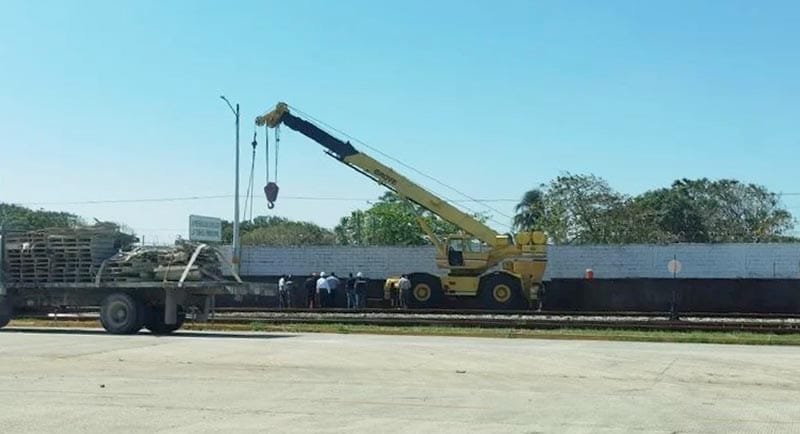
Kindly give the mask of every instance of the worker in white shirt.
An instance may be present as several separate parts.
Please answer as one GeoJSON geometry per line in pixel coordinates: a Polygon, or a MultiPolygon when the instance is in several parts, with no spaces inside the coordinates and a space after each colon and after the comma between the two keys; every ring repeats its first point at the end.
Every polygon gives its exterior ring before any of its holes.
{"type": "Polygon", "coordinates": [[[327,279],[328,287],[328,307],[336,307],[336,301],[337,291],[340,285],[340,281],[333,271],[327,279]]]}
{"type": "Polygon", "coordinates": [[[411,282],[407,275],[403,274],[397,283],[398,291],[398,295],[399,307],[404,308],[408,308],[408,301],[410,296],[411,282]]]}
{"type": "Polygon", "coordinates": [[[328,305],[329,289],[329,284],[325,272],[321,272],[318,280],[316,286],[317,294],[319,301],[319,306],[322,308],[330,307],[328,305]]]}
{"type": "Polygon", "coordinates": [[[294,282],[293,277],[290,273],[289,275],[283,275],[280,279],[278,284],[279,308],[290,308],[294,282]]]}

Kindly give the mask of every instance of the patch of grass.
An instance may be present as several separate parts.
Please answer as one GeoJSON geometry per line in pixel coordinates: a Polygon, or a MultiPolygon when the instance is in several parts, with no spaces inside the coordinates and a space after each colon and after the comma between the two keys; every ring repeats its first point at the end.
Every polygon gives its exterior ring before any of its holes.
{"type": "Polygon", "coordinates": [[[716,332],[694,331],[687,332],[671,331],[650,331],[595,329],[563,329],[541,330],[495,328],[417,326],[379,326],[344,324],[307,324],[299,323],[282,325],[253,322],[249,325],[219,324],[187,324],[186,329],[195,330],[261,331],[268,332],[303,333],[344,333],[404,335],[459,336],[469,337],[512,338],[594,340],[656,342],[763,345],[800,345],[800,334],[769,334],[738,332],[716,332]]]}
{"type": "MultiPolygon", "coordinates": [[[[202,331],[240,331],[302,333],[317,333],[405,335],[454,336],[472,337],[580,340],[694,343],[717,344],[770,345],[800,345],[800,334],[766,334],[741,332],[669,331],[650,331],[595,329],[563,329],[541,330],[494,328],[451,327],[429,326],[377,326],[333,323],[329,324],[296,323],[282,325],[254,321],[248,324],[194,323],[186,323],[183,329],[202,331]]],[[[78,320],[42,320],[21,318],[13,320],[10,325],[18,327],[88,327],[99,326],[98,322],[92,319],[78,320]]]]}

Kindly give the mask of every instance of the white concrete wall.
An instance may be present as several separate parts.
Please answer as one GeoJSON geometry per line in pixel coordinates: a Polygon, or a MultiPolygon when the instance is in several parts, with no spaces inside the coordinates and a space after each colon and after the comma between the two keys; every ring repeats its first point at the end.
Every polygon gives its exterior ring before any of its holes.
{"type": "Polygon", "coordinates": [[[277,275],[285,273],[289,274],[306,275],[316,272],[335,272],[340,276],[358,272],[378,278],[414,271],[435,271],[435,250],[428,247],[344,247],[322,246],[318,247],[256,248],[242,249],[242,275],[270,274],[263,271],[268,270],[277,275]]]}
{"type": "MultiPolygon", "coordinates": [[[[326,246],[313,246],[311,247],[242,247],[241,275],[279,275],[283,274],[308,275],[314,272],[335,272],[340,276],[345,276],[349,273],[361,272],[370,277],[378,278],[416,271],[437,273],[435,262],[435,250],[431,247],[358,247],[326,246]]],[[[225,249],[226,257],[230,258],[230,249],[225,249]]]]}
{"type": "Polygon", "coordinates": [[[586,269],[591,268],[594,272],[595,278],[668,278],[673,276],[667,269],[667,263],[675,257],[681,264],[681,271],[677,276],[683,278],[800,278],[800,244],[678,244],[664,246],[642,245],[599,246],[554,246],[549,250],[548,278],[579,278],[583,276],[586,269]]]}
{"type": "MultiPolygon", "coordinates": [[[[677,277],[686,278],[800,278],[800,244],[678,244],[661,246],[647,245],[593,246],[550,246],[546,278],[582,278],[587,267],[593,269],[596,278],[671,278],[666,265],[674,256],[682,263],[682,270],[677,277]]],[[[242,253],[242,275],[279,275],[285,273],[303,275],[323,271],[334,271],[341,275],[351,272],[361,271],[372,277],[378,278],[414,271],[438,272],[434,264],[435,251],[432,247],[323,247],[244,247],[242,253]]]]}

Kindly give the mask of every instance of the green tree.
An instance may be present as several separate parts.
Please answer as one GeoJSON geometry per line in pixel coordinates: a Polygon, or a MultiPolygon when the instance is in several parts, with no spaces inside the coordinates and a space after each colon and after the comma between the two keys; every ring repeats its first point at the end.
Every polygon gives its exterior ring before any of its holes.
{"type": "Polygon", "coordinates": [[[541,196],[528,192],[517,207],[515,225],[519,229],[541,227],[555,243],[594,244],[627,243],[704,242],[710,243],[787,241],[794,240],[786,234],[793,227],[794,221],[790,213],[781,206],[778,196],[762,186],[726,179],[713,181],[705,179],[675,181],[670,187],[649,191],[634,197],[628,197],[613,190],[606,181],[593,175],[575,175],[567,173],[541,187],[541,196]]]}
{"type": "MultiPolygon", "coordinates": [[[[655,224],[660,233],[660,240],[674,242],[686,242],[705,243],[711,241],[706,225],[706,219],[699,209],[698,205],[684,189],[678,188],[666,188],[646,192],[634,198],[631,202],[632,213],[649,217],[648,224],[655,224]]],[[[646,242],[653,240],[642,240],[646,242]]]]}
{"type": "Polygon", "coordinates": [[[606,181],[593,175],[577,175],[566,172],[542,187],[544,192],[543,199],[542,227],[547,232],[550,239],[559,244],[599,244],[617,242],[623,238],[622,234],[626,231],[623,208],[625,203],[625,197],[613,190],[606,181]]]}
{"type": "Polygon", "coordinates": [[[785,240],[787,232],[793,227],[794,221],[792,215],[781,206],[778,195],[759,185],[743,183],[733,179],[710,180],[704,178],[694,180],[684,179],[675,181],[670,188],[647,192],[640,197],[649,203],[649,207],[658,217],[658,225],[665,231],[673,235],[675,241],[700,242],[764,242],[785,240]]]}
{"type": "Polygon", "coordinates": [[[17,230],[21,231],[51,228],[74,228],[85,223],[77,216],[71,213],[41,210],[35,210],[11,204],[0,203],[0,225],[7,230],[17,230]]]}
{"type": "MultiPolygon", "coordinates": [[[[420,245],[431,244],[429,240],[417,221],[417,215],[425,220],[437,238],[443,238],[450,234],[459,233],[458,227],[446,221],[391,192],[387,192],[367,210],[358,210],[353,212],[348,216],[342,218],[334,230],[338,243],[344,245],[420,245]]],[[[485,220],[485,216],[475,216],[479,219],[485,220]]]]}
{"type": "Polygon", "coordinates": [[[544,195],[540,189],[533,189],[524,193],[522,199],[515,207],[515,214],[513,217],[513,227],[515,231],[530,231],[541,230],[544,223],[545,212],[544,195]]]}
{"type": "MultiPolygon", "coordinates": [[[[330,245],[335,243],[334,233],[330,230],[309,222],[294,221],[283,217],[273,216],[258,216],[251,222],[247,221],[240,223],[240,239],[242,245],[291,246],[314,245],[330,245]]],[[[232,243],[233,233],[232,223],[225,221],[223,225],[223,242],[232,243]]]]}

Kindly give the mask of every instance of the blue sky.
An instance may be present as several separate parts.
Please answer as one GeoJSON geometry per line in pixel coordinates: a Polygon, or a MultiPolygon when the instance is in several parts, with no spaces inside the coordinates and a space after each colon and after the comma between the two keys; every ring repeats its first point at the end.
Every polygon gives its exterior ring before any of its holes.
{"type": "MultiPolygon", "coordinates": [[[[246,2],[143,1],[4,1],[0,7],[0,200],[70,211],[86,217],[124,222],[152,241],[167,242],[186,232],[189,213],[232,218],[232,199],[125,203],[65,204],[96,200],[228,195],[233,193],[233,117],[218,95],[224,94],[242,106],[242,192],[246,186],[253,118],[282,99],[476,198],[517,199],[523,192],[564,172],[595,173],[623,193],[632,194],[667,185],[678,177],[732,177],[790,194],[800,192],[796,174],[800,111],[799,3],[795,2],[699,1],[636,2],[632,1],[514,1],[508,2],[410,1],[396,2],[346,1],[246,2]]],[[[333,227],[340,217],[380,195],[383,189],[325,156],[320,147],[297,134],[284,129],[278,179],[283,198],[271,213],[333,227]],[[352,198],[361,200],[297,200],[299,196],[352,198]]],[[[783,200],[790,210],[800,215],[800,195],[787,195],[783,200]]],[[[264,184],[262,147],[255,174],[258,191],[264,184]]],[[[514,202],[493,202],[503,214],[511,214],[514,202]]],[[[267,214],[263,196],[257,195],[256,214],[267,214]]]]}

